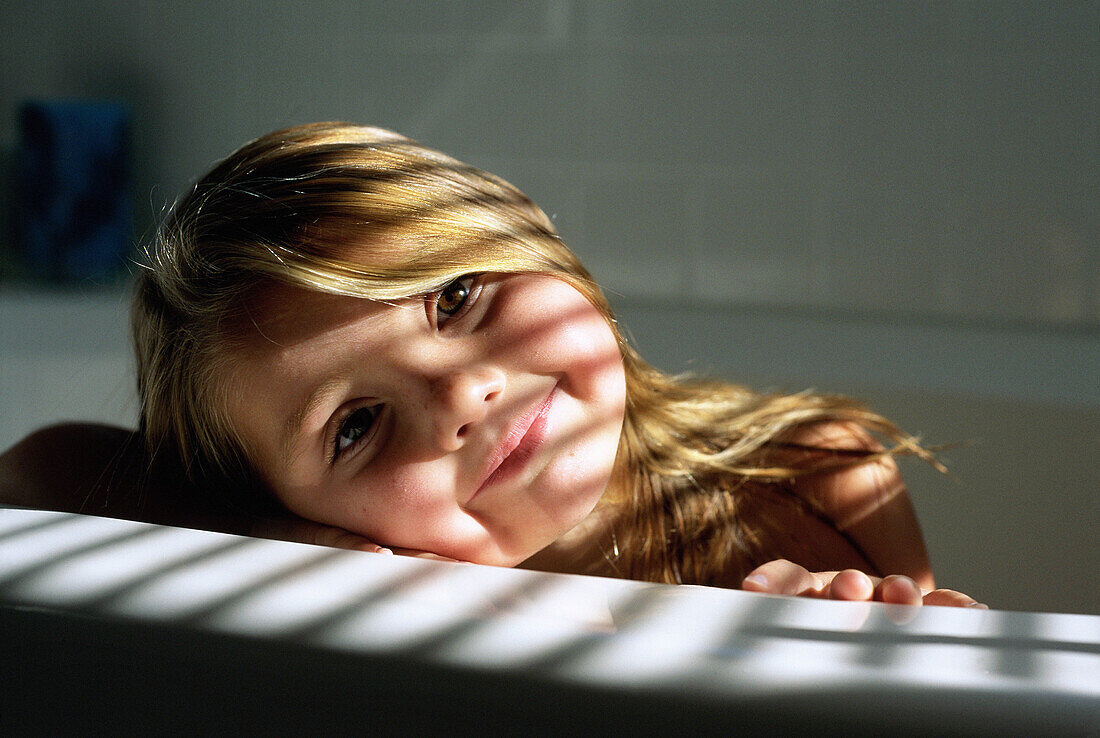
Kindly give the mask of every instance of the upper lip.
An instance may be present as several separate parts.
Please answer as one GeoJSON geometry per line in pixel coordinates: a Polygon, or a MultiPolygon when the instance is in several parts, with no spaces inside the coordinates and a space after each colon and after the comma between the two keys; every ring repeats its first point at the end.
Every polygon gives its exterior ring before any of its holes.
{"type": "Polygon", "coordinates": [[[542,399],[534,404],[514,420],[507,430],[500,438],[493,452],[488,458],[484,470],[479,479],[474,493],[470,499],[477,496],[487,484],[493,475],[521,444],[532,426],[549,407],[554,391],[554,387],[542,399]]]}

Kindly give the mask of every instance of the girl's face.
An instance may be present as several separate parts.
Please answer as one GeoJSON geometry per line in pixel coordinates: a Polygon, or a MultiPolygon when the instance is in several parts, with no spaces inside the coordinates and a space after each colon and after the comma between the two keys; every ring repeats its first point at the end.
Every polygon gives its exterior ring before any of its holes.
{"type": "Polygon", "coordinates": [[[609,482],[623,421],[625,396],[624,368],[614,335],[600,312],[566,281],[543,275],[480,275],[457,280],[435,295],[385,304],[288,287],[274,287],[251,316],[255,325],[234,368],[230,415],[257,469],[284,505],[297,515],[352,531],[382,545],[423,550],[466,561],[513,566],[557,539],[589,515],[609,482]]]}

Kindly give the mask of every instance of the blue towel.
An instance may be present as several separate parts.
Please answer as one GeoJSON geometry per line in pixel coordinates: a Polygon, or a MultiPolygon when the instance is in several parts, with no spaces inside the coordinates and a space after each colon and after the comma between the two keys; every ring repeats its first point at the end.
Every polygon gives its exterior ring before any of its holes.
{"type": "Polygon", "coordinates": [[[23,104],[19,116],[21,138],[18,159],[19,242],[23,260],[32,274],[57,281],[109,279],[117,273],[128,255],[132,237],[132,219],[129,189],[129,109],[121,103],[94,101],[34,101],[23,104]]]}

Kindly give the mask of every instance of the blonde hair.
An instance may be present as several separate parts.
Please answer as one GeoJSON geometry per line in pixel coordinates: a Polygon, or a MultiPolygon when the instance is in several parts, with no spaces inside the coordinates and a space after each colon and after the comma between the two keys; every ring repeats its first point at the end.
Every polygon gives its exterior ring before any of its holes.
{"type": "MultiPolygon", "coordinates": [[[[821,468],[821,464],[778,463],[768,453],[795,429],[826,421],[850,421],[895,439],[895,450],[920,448],[888,422],[847,400],[817,395],[761,395],[736,385],[669,377],[647,365],[625,340],[600,289],[559,237],[548,217],[513,185],[389,131],[338,123],[318,123],[275,132],[249,143],[218,164],[173,206],[146,254],[136,284],[132,312],[143,435],[151,453],[171,453],[195,480],[233,479],[232,488],[255,480],[245,447],[228,420],[226,366],[232,360],[235,331],[254,291],[267,279],[329,293],[388,301],[428,293],[462,275],[479,272],[552,274],[569,282],[603,313],[618,339],[628,383],[625,419],[615,469],[604,503],[619,510],[615,530],[620,572],[629,577],[672,582],[705,582],[735,559],[749,563],[772,555],[754,547],[753,526],[737,514],[743,496],[821,468]]],[[[878,456],[871,451],[846,464],[878,456]]]]}

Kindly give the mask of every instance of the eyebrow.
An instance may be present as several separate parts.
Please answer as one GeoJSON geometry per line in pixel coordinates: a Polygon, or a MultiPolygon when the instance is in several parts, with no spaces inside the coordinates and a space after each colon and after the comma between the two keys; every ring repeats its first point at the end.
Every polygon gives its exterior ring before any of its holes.
{"type": "Polygon", "coordinates": [[[344,383],[343,378],[336,376],[326,378],[316,387],[302,404],[297,407],[284,424],[282,432],[282,459],[290,458],[294,450],[303,435],[303,422],[320,407],[329,402],[331,398],[344,383]]]}

